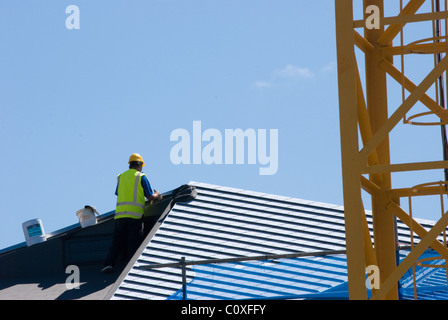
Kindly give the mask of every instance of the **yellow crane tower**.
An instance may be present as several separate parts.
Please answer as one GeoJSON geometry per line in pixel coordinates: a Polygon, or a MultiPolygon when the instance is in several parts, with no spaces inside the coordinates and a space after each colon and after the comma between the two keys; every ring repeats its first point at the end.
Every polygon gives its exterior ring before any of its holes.
{"type": "Polygon", "coordinates": [[[418,185],[407,186],[403,188],[393,188],[392,174],[399,173],[403,175],[428,170],[443,170],[448,168],[447,157],[421,162],[391,163],[390,133],[394,130],[402,130],[403,126],[411,127],[401,134],[411,134],[408,139],[410,144],[425,124],[442,127],[443,147],[446,151],[446,139],[445,126],[448,122],[448,112],[445,108],[444,83],[448,62],[447,21],[448,17],[447,0],[380,0],[363,0],[361,14],[353,11],[360,6],[360,0],[335,0],[338,72],[341,148],[349,295],[350,299],[367,299],[366,280],[366,266],[376,266],[380,274],[380,287],[372,289],[371,299],[398,299],[398,283],[400,278],[417,263],[423,252],[432,247],[443,259],[448,259],[447,242],[438,240],[445,231],[448,224],[448,216],[443,208],[443,195],[447,193],[447,181],[423,181],[418,185]],[[412,197],[440,195],[441,217],[431,230],[426,230],[412,217],[411,202],[412,197]],[[396,225],[397,219],[408,226],[411,231],[411,240],[414,234],[421,240],[412,244],[410,253],[398,264],[396,255],[397,243],[396,225]],[[411,56],[415,59],[435,59],[424,78],[416,80],[405,72],[405,60],[411,56]],[[371,197],[373,236],[369,232],[364,207],[362,189],[371,197]],[[427,36],[421,37],[423,29],[419,33],[405,34],[408,27],[424,22],[431,27],[427,36]],[[388,96],[389,82],[395,82],[402,98],[400,102],[392,101],[388,96]],[[394,5],[392,12],[395,16],[385,16],[385,5],[394,5]],[[424,108],[425,112],[413,114],[418,108],[424,108]],[[407,210],[399,202],[409,203],[407,210]],[[357,20],[353,17],[355,13],[361,17],[357,20]],[[411,39],[416,35],[420,39],[411,39]]]}

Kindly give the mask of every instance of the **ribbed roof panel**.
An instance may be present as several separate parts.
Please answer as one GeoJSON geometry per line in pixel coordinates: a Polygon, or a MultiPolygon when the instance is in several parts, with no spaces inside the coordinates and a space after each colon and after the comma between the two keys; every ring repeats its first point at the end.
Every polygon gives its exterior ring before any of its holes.
{"type": "MultiPolygon", "coordinates": [[[[333,250],[345,250],[344,207],[321,203],[195,182],[190,182],[199,191],[197,196],[192,202],[176,204],[146,247],[115,293],[112,299],[177,299],[182,285],[181,268],[169,268],[142,270],[137,267],[142,265],[178,262],[183,256],[188,261],[250,257],[271,254],[289,254],[301,252],[317,252],[333,250]]],[[[268,298],[298,298],[330,290],[335,290],[347,281],[347,276],[345,255],[334,256],[279,259],[273,262],[259,261],[205,265],[198,265],[187,268],[188,299],[245,299],[268,298]]],[[[398,223],[399,243],[409,244],[409,232],[406,226],[398,223]]],[[[367,217],[371,231],[371,215],[367,211],[367,217]]],[[[430,228],[429,224],[422,222],[424,226],[430,228]]]]}

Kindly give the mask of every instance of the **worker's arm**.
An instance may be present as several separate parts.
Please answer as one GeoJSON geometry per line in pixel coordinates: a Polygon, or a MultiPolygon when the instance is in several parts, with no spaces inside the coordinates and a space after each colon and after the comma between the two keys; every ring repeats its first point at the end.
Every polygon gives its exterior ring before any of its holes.
{"type": "Polygon", "coordinates": [[[153,190],[146,176],[143,176],[142,179],[142,186],[144,190],[145,197],[146,197],[148,201],[154,201],[152,200],[162,199],[162,197],[159,191],[155,190],[153,192],[153,190]]]}

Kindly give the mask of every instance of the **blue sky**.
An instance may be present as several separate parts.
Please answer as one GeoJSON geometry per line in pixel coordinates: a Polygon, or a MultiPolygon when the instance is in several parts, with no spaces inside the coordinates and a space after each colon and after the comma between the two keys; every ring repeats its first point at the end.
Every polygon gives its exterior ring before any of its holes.
{"type": "MultiPolygon", "coordinates": [[[[94,205],[101,214],[114,210],[116,175],[127,169],[128,157],[135,151],[143,156],[147,165],[144,169],[153,187],[162,192],[171,190],[191,180],[341,205],[343,204],[340,155],[334,2],[330,0],[315,1],[293,0],[215,0],[165,0],[105,1],[61,0],[19,1],[5,0],[0,3],[0,128],[1,144],[0,165],[3,170],[0,188],[3,207],[0,228],[0,249],[24,241],[21,223],[39,217],[48,233],[78,222],[75,212],[86,204],[94,205]],[[169,141],[172,131],[181,128],[193,134],[193,121],[201,121],[202,130],[215,129],[224,135],[225,129],[278,129],[278,171],[273,175],[259,175],[259,164],[174,165],[170,158],[170,151],[177,142],[169,141]],[[80,9],[80,29],[67,29],[65,8],[74,4],[80,9]]],[[[438,158],[441,151],[440,132],[429,128],[432,141],[424,143],[438,158]]],[[[399,134],[393,143],[403,144],[399,134]]]]}

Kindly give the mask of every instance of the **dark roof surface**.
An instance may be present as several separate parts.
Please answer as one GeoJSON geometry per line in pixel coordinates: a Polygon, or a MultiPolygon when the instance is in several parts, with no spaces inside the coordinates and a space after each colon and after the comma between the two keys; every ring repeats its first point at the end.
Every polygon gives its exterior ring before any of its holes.
{"type": "MultiPolygon", "coordinates": [[[[114,210],[98,217],[97,224],[84,228],[78,223],[47,235],[46,241],[27,247],[25,242],[0,251],[0,299],[103,299],[117,279],[128,261],[122,261],[118,263],[113,273],[107,274],[99,273],[102,267],[112,240],[114,210]],[[66,285],[67,278],[72,275],[72,271],[65,269],[73,265],[79,267],[79,289],[68,289],[66,285]]],[[[149,234],[153,227],[158,227],[156,220],[163,213],[167,213],[171,207],[174,193],[180,188],[163,194],[164,199],[151,205],[147,204],[145,210],[145,237],[149,234]]],[[[176,201],[183,198],[177,195],[176,201]]]]}
{"type": "Polygon", "coordinates": [[[102,297],[109,286],[116,281],[117,275],[112,274],[107,277],[99,278],[99,269],[105,257],[109,246],[113,228],[113,212],[101,216],[97,224],[83,229],[78,224],[63,230],[48,238],[47,241],[30,246],[22,245],[1,254],[0,259],[0,299],[69,299],[80,298],[97,299],[102,297]],[[66,267],[70,265],[78,265],[80,272],[80,289],[72,290],[67,290],[66,281],[71,272],[66,273],[66,267]]]}

